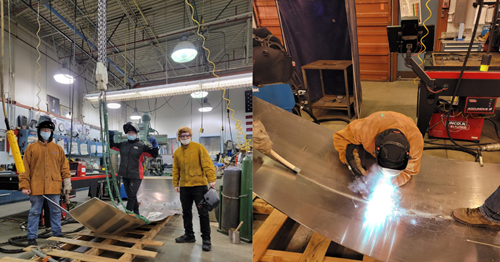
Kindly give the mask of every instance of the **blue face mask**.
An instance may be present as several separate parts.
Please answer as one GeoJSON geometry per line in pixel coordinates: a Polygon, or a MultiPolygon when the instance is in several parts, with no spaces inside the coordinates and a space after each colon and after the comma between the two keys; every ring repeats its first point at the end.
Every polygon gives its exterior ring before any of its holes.
{"type": "Polygon", "coordinates": [[[136,136],[134,135],[127,135],[127,137],[129,141],[133,141],[136,140],[136,136]]]}
{"type": "Polygon", "coordinates": [[[43,141],[46,141],[50,138],[51,134],[51,132],[40,132],[40,136],[45,140],[43,141]]]}

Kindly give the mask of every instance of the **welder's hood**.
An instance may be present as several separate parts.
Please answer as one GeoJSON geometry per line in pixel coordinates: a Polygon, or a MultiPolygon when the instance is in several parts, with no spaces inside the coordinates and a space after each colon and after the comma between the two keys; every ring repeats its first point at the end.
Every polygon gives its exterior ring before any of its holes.
{"type": "Polygon", "coordinates": [[[292,57],[288,53],[282,45],[280,40],[276,37],[272,35],[270,31],[267,28],[263,27],[261,28],[253,29],[253,85],[259,87],[266,85],[288,83],[292,78],[294,70],[292,57]]]}
{"type": "Polygon", "coordinates": [[[404,170],[407,166],[410,157],[409,155],[410,145],[405,135],[400,131],[396,129],[389,129],[380,133],[377,137],[375,142],[376,146],[375,152],[376,156],[377,162],[381,167],[386,168],[398,170],[404,170]]]}
{"type": "Polygon", "coordinates": [[[43,128],[49,128],[51,131],[51,135],[48,140],[47,142],[51,142],[53,138],[55,128],[55,124],[51,121],[47,120],[41,122],[36,126],[38,139],[39,141],[43,141],[45,140],[41,137],[40,130],[43,128]]]}

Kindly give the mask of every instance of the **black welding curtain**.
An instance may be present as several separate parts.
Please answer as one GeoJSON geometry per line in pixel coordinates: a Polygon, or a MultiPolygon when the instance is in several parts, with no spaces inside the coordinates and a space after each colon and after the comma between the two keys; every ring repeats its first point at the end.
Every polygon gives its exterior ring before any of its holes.
{"type": "MultiPolygon", "coordinates": [[[[301,66],[305,65],[318,60],[351,60],[351,51],[345,3],[343,0],[299,0],[295,1],[285,0],[277,0],[281,17],[281,24],[287,49],[296,61],[295,69],[303,82],[301,66]]],[[[326,94],[345,95],[344,75],[342,71],[337,71],[323,70],[323,75],[326,94]]],[[[311,101],[313,102],[321,98],[322,94],[319,70],[306,70],[311,101]]],[[[352,80],[352,66],[347,69],[348,75],[349,91],[352,96],[352,80]]]]}

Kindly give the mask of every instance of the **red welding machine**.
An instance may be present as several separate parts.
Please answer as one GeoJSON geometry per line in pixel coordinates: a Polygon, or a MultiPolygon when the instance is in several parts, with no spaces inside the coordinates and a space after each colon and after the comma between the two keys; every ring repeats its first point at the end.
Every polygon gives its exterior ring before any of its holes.
{"type": "MultiPolygon", "coordinates": [[[[481,139],[480,138],[484,121],[484,118],[480,117],[476,114],[469,114],[466,116],[460,115],[450,115],[449,125],[449,129],[451,137],[456,140],[465,140],[477,142],[481,139]]],[[[446,121],[446,113],[440,113],[434,113],[431,119],[430,124],[429,133],[429,137],[442,138],[448,138],[447,132],[445,127],[446,121]]]]}

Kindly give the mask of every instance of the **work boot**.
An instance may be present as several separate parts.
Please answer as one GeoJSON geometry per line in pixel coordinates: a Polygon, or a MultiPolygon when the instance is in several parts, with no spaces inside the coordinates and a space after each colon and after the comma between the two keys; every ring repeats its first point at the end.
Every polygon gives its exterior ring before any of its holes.
{"type": "Polygon", "coordinates": [[[452,217],[458,222],[465,225],[473,227],[484,228],[495,230],[500,230],[500,223],[494,223],[485,218],[482,214],[479,208],[458,208],[452,212],[452,217]]]}
{"type": "Polygon", "coordinates": [[[211,251],[211,243],[210,239],[204,239],[203,242],[202,247],[203,251],[211,251]]]}
{"type": "Polygon", "coordinates": [[[194,243],[196,240],[194,236],[195,235],[183,235],[175,239],[176,243],[194,243]]]}
{"type": "Polygon", "coordinates": [[[28,246],[37,246],[38,244],[36,240],[37,239],[28,239],[28,246]]]}

